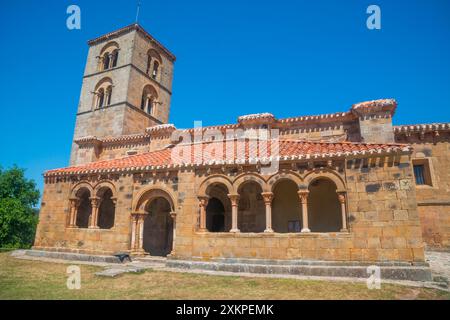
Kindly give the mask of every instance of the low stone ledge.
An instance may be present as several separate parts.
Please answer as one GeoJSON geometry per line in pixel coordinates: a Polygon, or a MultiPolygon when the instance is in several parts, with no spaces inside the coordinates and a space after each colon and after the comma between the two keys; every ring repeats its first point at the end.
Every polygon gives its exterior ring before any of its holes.
{"type": "MultiPolygon", "coordinates": [[[[375,263],[364,265],[340,265],[326,264],[321,262],[317,264],[263,264],[264,259],[259,263],[251,263],[235,262],[231,263],[221,262],[207,262],[184,260],[167,260],[166,267],[190,270],[195,269],[200,270],[242,273],[269,274],[291,275],[304,276],[331,277],[360,278],[369,278],[367,270],[368,265],[378,265],[375,263]]],[[[418,266],[412,265],[379,265],[382,279],[420,281],[425,282],[433,280],[429,266],[423,265],[418,266]]]]}
{"type": "Polygon", "coordinates": [[[27,256],[34,257],[38,257],[54,259],[68,260],[73,261],[79,261],[101,263],[116,263],[120,264],[121,263],[118,257],[114,256],[100,255],[93,255],[76,253],[62,252],[53,251],[35,250],[23,250],[22,254],[27,256]]]}

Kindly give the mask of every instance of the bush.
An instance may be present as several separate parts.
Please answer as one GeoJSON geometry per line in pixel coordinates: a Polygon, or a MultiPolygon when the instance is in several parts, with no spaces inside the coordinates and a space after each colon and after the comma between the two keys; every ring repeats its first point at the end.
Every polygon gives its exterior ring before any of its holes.
{"type": "Polygon", "coordinates": [[[0,166],[0,247],[5,248],[28,248],[33,244],[38,218],[37,209],[34,208],[38,203],[40,195],[33,180],[26,179],[24,174],[25,170],[15,166],[8,170],[3,170],[0,166]]]}

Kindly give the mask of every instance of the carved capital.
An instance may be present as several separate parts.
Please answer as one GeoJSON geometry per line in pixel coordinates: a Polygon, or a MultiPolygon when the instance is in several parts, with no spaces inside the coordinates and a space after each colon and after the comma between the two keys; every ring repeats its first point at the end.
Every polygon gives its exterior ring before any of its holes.
{"type": "Polygon", "coordinates": [[[72,208],[76,208],[74,209],[78,208],[78,207],[80,203],[80,199],[76,197],[71,198],[69,199],[70,203],[70,207],[72,208]]]}
{"type": "Polygon", "coordinates": [[[299,192],[298,190],[298,195],[301,202],[301,203],[305,203],[306,204],[308,200],[309,192],[308,190],[300,190],[299,192]]]}
{"type": "Polygon", "coordinates": [[[206,205],[207,207],[209,201],[209,197],[205,196],[200,196],[198,197],[199,201],[199,206],[202,207],[206,208],[206,205]]]}
{"type": "Polygon", "coordinates": [[[177,214],[176,212],[170,212],[170,216],[175,222],[177,214]]]}
{"type": "Polygon", "coordinates": [[[231,202],[232,206],[237,206],[238,204],[238,203],[240,196],[239,194],[228,194],[228,196],[231,202]]]}
{"type": "Polygon", "coordinates": [[[91,200],[91,204],[93,208],[98,208],[100,204],[100,200],[102,200],[98,197],[90,197],[89,199],[91,200]]]}
{"type": "Polygon", "coordinates": [[[271,204],[274,197],[274,194],[271,192],[262,192],[261,194],[263,198],[264,202],[266,205],[271,204]]]}
{"type": "Polygon", "coordinates": [[[344,204],[346,200],[346,194],[343,192],[338,192],[338,199],[341,204],[344,204]]]}

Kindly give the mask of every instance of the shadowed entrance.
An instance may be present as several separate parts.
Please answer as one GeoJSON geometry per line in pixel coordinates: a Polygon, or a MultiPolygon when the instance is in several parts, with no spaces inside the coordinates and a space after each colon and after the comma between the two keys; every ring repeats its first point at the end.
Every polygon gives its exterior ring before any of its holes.
{"type": "Polygon", "coordinates": [[[167,256],[172,251],[173,241],[173,222],[170,216],[171,208],[169,203],[165,198],[159,197],[149,202],[145,208],[146,216],[144,221],[143,250],[153,256],[167,256]]]}

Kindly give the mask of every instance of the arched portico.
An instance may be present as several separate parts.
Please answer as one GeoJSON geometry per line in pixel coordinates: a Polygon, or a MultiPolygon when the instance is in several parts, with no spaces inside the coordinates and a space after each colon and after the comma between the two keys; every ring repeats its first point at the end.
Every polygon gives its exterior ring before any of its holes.
{"type": "Polygon", "coordinates": [[[131,215],[131,249],[133,254],[147,254],[155,256],[166,256],[173,253],[175,240],[176,218],[174,197],[171,192],[165,189],[155,188],[150,188],[140,193],[133,207],[135,212],[131,215]]]}

